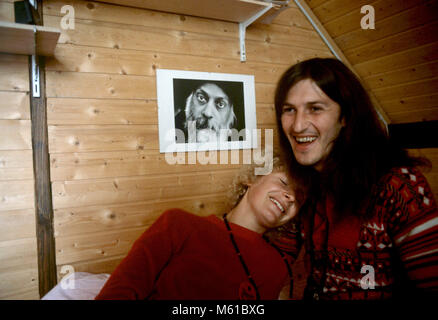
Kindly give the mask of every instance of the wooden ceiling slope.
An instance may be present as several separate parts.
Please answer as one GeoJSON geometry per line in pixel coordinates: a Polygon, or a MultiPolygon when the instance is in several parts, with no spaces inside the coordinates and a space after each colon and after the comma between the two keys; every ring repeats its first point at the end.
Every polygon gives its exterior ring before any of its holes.
{"type": "Polygon", "coordinates": [[[304,0],[327,32],[362,79],[365,85],[377,99],[392,124],[436,120],[438,119],[438,0],[433,0],[304,0]],[[363,5],[372,5],[375,10],[375,29],[361,30],[360,21],[364,15],[359,11],[363,5]]]}

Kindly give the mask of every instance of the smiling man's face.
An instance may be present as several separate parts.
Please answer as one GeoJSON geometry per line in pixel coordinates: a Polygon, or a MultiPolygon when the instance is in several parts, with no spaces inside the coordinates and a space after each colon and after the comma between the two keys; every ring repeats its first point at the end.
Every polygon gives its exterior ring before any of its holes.
{"type": "Polygon", "coordinates": [[[315,82],[309,79],[305,79],[300,81],[290,88],[283,105],[281,120],[282,127],[290,143],[297,162],[302,165],[313,166],[316,170],[321,171],[323,167],[325,160],[332,150],[333,144],[345,123],[340,117],[341,111],[339,104],[331,99],[317,86],[315,82]]]}

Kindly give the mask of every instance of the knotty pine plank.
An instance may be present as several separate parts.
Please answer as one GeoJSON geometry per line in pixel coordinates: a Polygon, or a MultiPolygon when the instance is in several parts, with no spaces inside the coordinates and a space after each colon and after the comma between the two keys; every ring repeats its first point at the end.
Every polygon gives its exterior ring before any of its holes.
{"type": "Polygon", "coordinates": [[[402,68],[411,66],[413,61],[419,64],[435,60],[438,60],[438,41],[435,42],[416,47],[411,48],[374,59],[370,59],[360,63],[355,64],[356,71],[363,77],[367,77],[391,71],[402,68]]]}
{"type": "Polygon", "coordinates": [[[0,120],[0,132],[2,132],[2,139],[0,139],[0,150],[29,150],[32,148],[31,143],[31,125],[30,120],[0,120]]]}
{"type": "Polygon", "coordinates": [[[236,173],[235,169],[226,171],[204,172],[170,175],[141,176],[133,177],[123,177],[102,179],[64,181],[56,181],[52,183],[52,187],[53,203],[54,209],[98,205],[169,199],[176,197],[192,196],[198,194],[203,195],[220,193],[227,191],[236,173]]]}
{"type": "Polygon", "coordinates": [[[406,84],[397,85],[374,89],[374,94],[378,97],[380,101],[391,100],[399,98],[400,99],[416,96],[431,94],[431,95],[436,93],[438,88],[438,77],[429,79],[410,82],[406,84]]]}
{"type": "Polygon", "coordinates": [[[16,91],[25,92],[29,91],[29,81],[28,64],[27,57],[22,55],[14,55],[10,54],[0,53],[0,90],[9,91],[16,91]]]}
{"type": "MultiPolygon", "coordinates": [[[[156,99],[156,81],[155,77],[108,74],[82,73],[74,72],[55,72],[49,71],[46,73],[47,89],[47,98],[57,97],[76,98],[94,98],[105,99],[109,98],[116,99],[156,99]]],[[[255,83],[256,103],[272,103],[275,91],[275,84],[265,83],[255,83]]]]}
{"type": "Polygon", "coordinates": [[[431,121],[438,120],[438,104],[434,108],[424,109],[420,108],[416,110],[402,112],[398,112],[390,113],[389,114],[394,123],[408,123],[426,121],[431,121]]]}
{"type": "Polygon", "coordinates": [[[230,151],[222,151],[222,157],[227,164],[220,164],[221,153],[218,152],[216,157],[218,164],[201,165],[197,161],[197,165],[188,162],[191,157],[196,157],[195,153],[188,153],[184,154],[185,164],[177,164],[171,165],[167,163],[165,154],[161,154],[158,150],[137,150],[135,151],[91,152],[69,153],[62,153],[52,154],[51,159],[51,175],[52,181],[77,180],[106,178],[117,177],[128,177],[150,175],[158,172],[162,174],[213,171],[224,169],[238,169],[243,163],[244,153],[249,153],[252,158],[252,150],[243,151],[243,150],[236,151],[238,156],[239,164],[231,164],[231,155],[236,152],[230,151]]]}
{"type": "Polygon", "coordinates": [[[107,48],[102,48],[86,46],[78,46],[66,44],[59,44],[55,51],[55,57],[47,60],[46,70],[51,71],[64,71],[85,72],[127,75],[134,75],[155,76],[155,69],[169,69],[210,72],[249,74],[254,75],[256,82],[272,83],[276,83],[283,72],[293,63],[299,61],[298,57],[285,64],[257,62],[251,60],[247,61],[243,64],[239,60],[210,57],[203,57],[184,54],[169,53],[107,48]]]}
{"type": "Polygon", "coordinates": [[[407,98],[399,98],[385,101],[385,107],[389,113],[404,112],[414,111],[418,109],[430,109],[434,107],[438,106],[438,94],[429,94],[425,95],[415,96],[407,98]]]}
{"type": "MultiPolygon", "coordinates": [[[[112,125],[110,124],[121,125],[156,124],[158,120],[157,105],[157,100],[103,99],[88,99],[66,98],[47,98],[48,118],[49,125],[112,125]]],[[[275,115],[274,106],[270,104],[259,103],[256,108],[258,123],[262,124],[266,123],[275,124],[275,115]]]]}
{"type": "Polygon", "coordinates": [[[395,85],[406,84],[410,82],[415,81],[432,78],[438,74],[438,60],[427,63],[421,64],[413,64],[408,67],[364,78],[364,81],[366,81],[370,88],[374,89],[378,88],[382,88],[395,85]]]}
{"type": "Polygon", "coordinates": [[[132,228],[147,227],[151,225],[165,210],[172,208],[180,208],[192,213],[203,216],[225,212],[231,209],[232,205],[227,194],[219,193],[213,196],[209,195],[194,195],[183,198],[169,199],[158,201],[139,202],[135,203],[70,208],[56,209],[54,213],[54,217],[55,237],[71,237],[75,235],[92,234],[99,232],[113,231],[132,228]]]}
{"type": "Polygon", "coordinates": [[[32,150],[2,150],[0,153],[0,180],[33,180],[33,171],[32,150]]]}
{"type": "MultiPolygon", "coordinates": [[[[68,43],[78,45],[112,48],[132,49],[146,51],[174,53],[181,53],[199,56],[217,58],[240,59],[238,39],[222,36],[212,37],[206,34],[173,30],[168,30],[150,27],[143,27],[127,25],[122,26],[104,22],[83,20],[75,22],[75,30],[61,30],[61,36],[58,43],[68,43]]],[[[295,47],[292,40],[289,45],[280,45],[266,42],[247,40],[246,45],[248,60],[288,64],[296,58],[313,57],[321,55],[331,55],[329,50],[295,47]]],[[[45,20],[47,26],[59,26],[60,17],[47,16],[45,20]]]]}
{"type": "Polygon", "coordinates": [[[408,30],[389,37],[374,41],[356,48],[345,50],[344,53],[353,65],[392,54],[437,41],[438,27],[438,22],[434,22],[429,24],[408,30]]]}
{"type": "Polygon", "coordinates": [[[11,240],[28,238],[32,238],[36,237],[35,214],[35,209],[21,209],[17,210],[0,210],[0,241],[7,241],[11,240]]]}
{"type": "Polygon", "coordinates": [[[25,265],[31,265],[36,267],[37,263],[37,257],[36,238],[26,238],[24,239],[15,239],[7,241],[0,241],[0,255],[2,258],[2,263],[0,267],[0,274],[7,271],[11,269],[17,269],[25,265]]]}
{"type": "Polygon", "coordinates": [[[30,113],[29,92],[18,92],[4,91],[0,91],[0,119],[11,120],[30,120],[30,113]]]}
{"type": "Polygon", "coordinates": [[[362,30],[358,22],[358,29],[353,31],[333,38],[343,51],[345,51],[359,47],[365,44],[395,35],[435,21],[438,10],[438,2],[434,1],[430,1],[428,2],[424,2],[416,6],[386,18],[379,17],[375,22],[375,30],[362,30]]]}
{"type": "MultiPolygon", "coordinates": [[[[202,29],[202,33],[208,33],[213,37],[220,36],[231,37],[237,39],[239,38],[238,24],[224,21],[175,14],[128,7],[118,6],[102,3],[93,3],[82,1],[77,1],[75,8],[75,19],[80,20],[91,20],[97,22],[108,22],[114,24],[126,25],[130,25],[134,27],[140,26],[175,30],[187,32],[199,33],[202,29]]],[[[280,44],[287,42],[292,42],[297,46],[308,48],[324,49],[325,45],[314,30],[309,30],[274,24],[266,25],[261,23],[257,23],[248,28],[246,39],[255,41],[264,42],[268,37],[270,42],[280,44]]],[[[59,1],[49,1],[45,7],[46,9],[45,14],[51,16],[62,16],[60,10],[64,3],[59,1]]]]}
{"type": "Polygon", "coordinates": [[[34,184],[33,180],[8,180],[4,181],[0,181],[0,192],[1,210],[13,210],[34,208],[34,184]]]}
{"type": "Polygon", "coordinates": [[[74,262],[84,261],[126,254],[129,250],[136,239],[145,231],[144,227],[122,230],[118,230],[114,232],[103,232],[91,234],[80,235],[76,235],[72,237],[58,237],[56,240],[56,260],[58,265],[70,264],[74,262]]]}
{"type": "MultiPolygon", "coordinates": [[[[350,12],[337,18],[330,21],[323,25],[333,38],[339,37],[339,36],[358,29],[361,29],[360,22],[364,15],[359,9],[355,9],[350,12]]],[[[419,4],[418,0],[406,0],[402,1],[396,0],[380,0],[378,1],[370,1],[368,4],[373,6],[375,10],[376,16],[379,21],[415,6],[419,4]]],[[[362,31],[367,32],[366,29],[362,31]]]]}

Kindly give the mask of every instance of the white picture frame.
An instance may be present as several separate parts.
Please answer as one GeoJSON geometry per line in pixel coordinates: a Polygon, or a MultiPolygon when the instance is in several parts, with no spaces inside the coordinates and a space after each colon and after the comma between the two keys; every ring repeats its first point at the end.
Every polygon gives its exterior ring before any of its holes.
{"type": "Polygon", "coordinates": [[[159,136],[160,153],[201,151],[210,150],[257,149],[257,139],[253,139],[253,133],[257,129],[256,112],[255,84],[253,75],[204,72],[162,69],[156,69],[159,136]],[[209,110],[214,110],[211,115],[206,116],[200,112],[207,100],[211,102],[209,110]],[[225,124],[225,119],[230,119],[231,113],[224,110],[231,110],[234,114],[234,122],[225,124]],[[229,126],[228,130],[223,128],[215,130],[222,122],[224,126],[229,126]],[[217,116],[219,111],[228,116],[217,116]],[[206,132],[209,138],[205,140],[206,132]],[[187,110],[196,110],[192,112],[187,110]]]}

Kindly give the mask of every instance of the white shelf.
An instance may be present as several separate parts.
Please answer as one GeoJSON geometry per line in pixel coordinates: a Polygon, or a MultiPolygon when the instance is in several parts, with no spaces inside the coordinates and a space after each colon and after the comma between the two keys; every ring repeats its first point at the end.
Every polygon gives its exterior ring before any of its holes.
{"type": "MultiPolygon", "coordinates": [[[[126,6],[148,9],[159,11],[207,18],[240,23],[246,21],[252,17],[265,7],[270,6],[270,3],[261,1],[251,0],[95,0],[99,2],[103,2],[126,6]]],[[[280,6],[272,6],[274,12],[280,6]]]]}
{"type": "Polygon", "coordinates": [[[56,28],[15,23],[0,21],[0,52],[4,53],[8,53],[30,55],[52,56],[54,52],[56,45],[60,35],[60,30],[56,28]]]}

